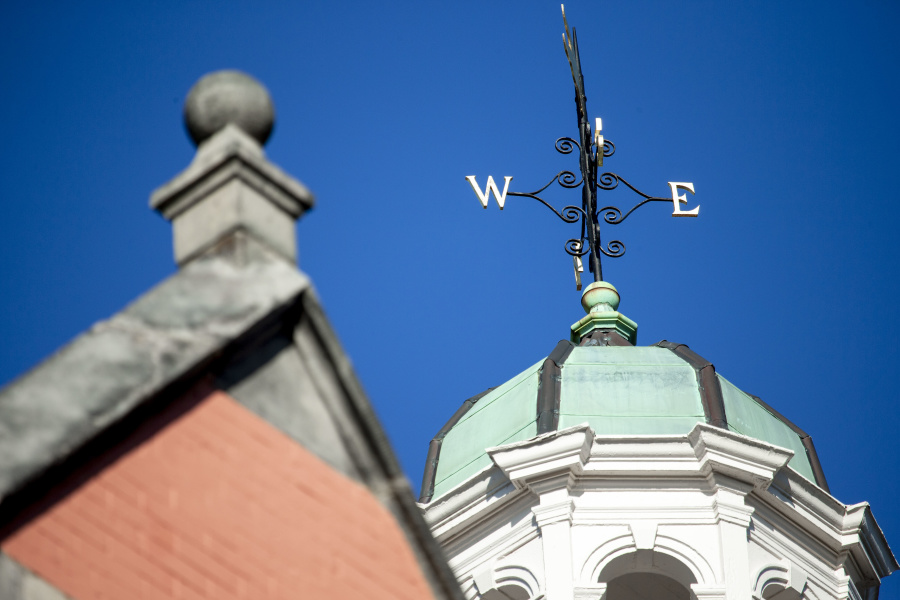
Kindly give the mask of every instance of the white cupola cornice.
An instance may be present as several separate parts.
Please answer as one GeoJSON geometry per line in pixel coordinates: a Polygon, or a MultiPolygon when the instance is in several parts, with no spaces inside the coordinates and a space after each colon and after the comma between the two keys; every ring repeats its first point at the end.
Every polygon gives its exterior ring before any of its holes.
{"type": "Polygon", "coordinates": [[[872,586],[898,567],[867,504],[845,506],[789,466],[793,451],[709,425],[697,424],[687,435],[598,436],[585,424],[486,450],[493,464],[423,507],[434,533],[450,557],[451,564],[471,598],[616,599],[620,586],[641,585],[646,593],[664,593],[653,586],[677,586],[687,598],[720,599],[747,598],[768,599],[788,589],[798,598],[841,599],[872,586]]]}

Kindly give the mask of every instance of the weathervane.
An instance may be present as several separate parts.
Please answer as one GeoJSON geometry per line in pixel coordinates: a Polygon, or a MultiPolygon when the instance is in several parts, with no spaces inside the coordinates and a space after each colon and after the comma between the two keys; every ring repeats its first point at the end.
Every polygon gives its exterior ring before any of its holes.
{"type": "Polygon", "coordinates": [[[583,78],[575,28],[570,33],[563,6],[562,11],[565,28],[563,35],[564,47],[573,78],[580,136],[578,141],[569,137],[559,138],[554,145],[560,154],[570,154],[577,146],[580,156],[580,179],[570,170],[561,171],[542,187],[532,192],[518,192],[508,191],[512,176],[505,176],[502,193],[491,175],[482,193],[473,174],[466,177],[485,209],[492,194],[502,211],[507,196],[533,198],[549,208],[566,223],[581,222],[581,237],[566,240],[565,251],[573,257],[577,289],[581,290],[582,257],[589,254],[589,267],[595,281],[603,281],[600,254],[613,258],[623,256],[626,247],[620,240],[612,240],[604,247],[601,241],[599,219],[601,213],[604,222],[611,225],[619,225],[639,207],[649,202],[674,202],[674,217],[697,217],[700,207],[683,211],[681,205],[687,203],[686,194],[679,194],[679,189],[694,193],[693,183],[668,182],[672,197],[654,197],[640,191],[619,175],[608,171],[598,174],[604,158],[614,155],[616,145],[602,136],[602,119],[596,118],[593,132],[588,120],[583,78]],[[620,182],[644,199],[625,213],[614,205],[597,209],[597,190],[614,190],[620,182]],[[580,186],[582,190],[582,206],[567,205],[559,211],[538,195],[552,185],[555,181],[564,188],[574,189],[580,186]]]}

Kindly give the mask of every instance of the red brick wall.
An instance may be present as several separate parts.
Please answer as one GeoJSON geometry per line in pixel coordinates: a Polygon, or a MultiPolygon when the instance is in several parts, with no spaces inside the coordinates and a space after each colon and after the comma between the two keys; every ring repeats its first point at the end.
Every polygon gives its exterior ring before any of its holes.
{"type": "Polygon", "coordinates": [[[245,598],[424,599],[432,596],[398,524],[366,488],[343,476],[221,391],[217,390],[2,541],[2,550],[76,600],[124,599],[215,598],[222,600],[245,598]]]}

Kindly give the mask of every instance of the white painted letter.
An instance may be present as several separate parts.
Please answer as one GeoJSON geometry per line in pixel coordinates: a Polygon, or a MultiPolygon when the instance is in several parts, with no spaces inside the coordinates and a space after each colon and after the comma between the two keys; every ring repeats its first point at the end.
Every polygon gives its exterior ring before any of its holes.
{"type": "Polygon", "coordinates": [[[501,194],[492,176],[488,176],[486,188],[482,194],[474,176],[466,176],[466,180],[468,180],[485,209],[487,208],[489,196],[492,192],[501,210],[503,209],[510,181],[512,180],[512,176],[504,176],[505,184],[501,194]]]}
{"type": "Polygon", "coordinates": [[[687,203],[686,194],[678,195],[677,191],[680,188],[689,191],[694,195],[694,188],[692,183],[676,182],[668,182],[671,189],[674,206],[674,211],[672,216],[689,216],[694,217],[698,216],[699,210],[699,205],[690,211],[681,210],[680,203],[687,203]]]}

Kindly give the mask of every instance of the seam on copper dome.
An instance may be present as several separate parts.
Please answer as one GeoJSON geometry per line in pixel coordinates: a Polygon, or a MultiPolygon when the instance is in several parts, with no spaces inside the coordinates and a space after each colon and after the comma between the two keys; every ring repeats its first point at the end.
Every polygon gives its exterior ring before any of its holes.
{"type": "Polygon", "coordinates": [[[760,404],[765,409],[795,432],[799,436],[804,447],[812,469],[816,484],[827,492],[830,492],[821,463],[818,456],[811,436],[795,424],[789,419],[758,397],[752,394],[747,394],[760,404]]]}
{"type": "Polygon", "coordinates": [[[433,438],[429,445],[420,493],[419,503],[429,503],[433,497],[437,467],[439,460],[441,447],[445,436],[480,399],[495,389],[496,385],[464,401],[463,403],[433,438]]]}
{"type": "Polygon", "coordinates": [[[542,365],[539,372],[539,380],[537,398],[537,435],[558,430],[560,404],[561,400],[561,368],[565,361],[571,353],[575,346],[571,341],[561,340],[542,365]]]}
{"type": "Polygon", "coordinates": [[[668,349],[695,369],[703,407],[707,422],[711,425],[725,429],[728,427],[723,395],[720,384],[716,375],[714,365],[690,349],[687,345],[674,343],[662,339],[656,346],[668,349]]]}

